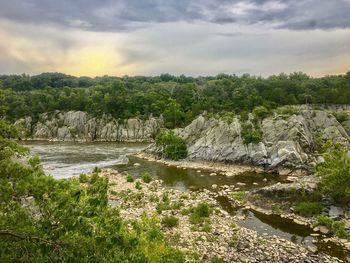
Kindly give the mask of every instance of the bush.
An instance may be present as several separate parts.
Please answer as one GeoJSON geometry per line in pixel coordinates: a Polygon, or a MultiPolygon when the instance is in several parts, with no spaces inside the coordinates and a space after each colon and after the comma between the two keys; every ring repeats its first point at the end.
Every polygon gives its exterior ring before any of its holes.
{"type": "Polygon", "coordinates": [[[237,191],[239,192],[234,192],[231,194],[232,198],[233,198],[238,201],[242,202],[246,200],[247,194],[245,191],[237,191]]]}
{"type": "Polygon", "coordinates": [[[134,180],[132,176],[130,175],[128,175],[127,178],[127,182],[134,182],[134,180]]]}
{"type": "Polygon", "coordinates": [[[306,216],[318,215],[322,213],[323,207],[321,203],[315,202],[299,202],[294,208],[296,213],[306,216]]]}
{"type": "Polygon", "coordinates": [[[349,115],[345,112],[334,112],[332,113],[339,123],[345,122],[345,121],[349,120],[349,115]]]}
{"type": "Polygon", "coordinates": [[[224,260],[216,256],[215,256],[211,258],[210,263],[224,263],[224,260]]]}
{"type": "Polygon", "coordinates": [[[86,183],[88,180],[88,176],[85,174],[80,174],[79,177],[79,182],[82,183],[86,183]]]}
{"type": "Polygon", "coordinates": [[[298,115],[300,113],[300,109],[296,108],[298,107],[288,106],[283,106],[285,107],[281,107],[277,109],[277,113],[283,115],[287,115],[289,116],[294,115],[298,115]]]}
{"type": "Polygon", "coordinates": [[[142,176],[142,178],[143,182],[148,183],[152,181],[152,176],[147,172],[145,172],[142,176]]]}
{"type": "Polygon", "coordinates": [[[194,214],[200,217],[209,217],[211,213],[211,210],[209,206],[206,202],[201,202],[203,203],[199,203],[196,207],[194,207],[193,215],[194,214]]]}
{"type": "Polygon", "coordinates": [[[344,222],[339,221],[335,221],[326,215],[324,214],[323,214],[319,216],[317,221],[317,225],[321,225],[325,226],[329,229],[332,234],[345,239],[350,240],[350,232],[346,231],[344,222]]]}
{"type": "Polygon", "coordinates": [[[193,224],[203,225],[203,227],[206,223],[206,219],[210,219],[209,218],[212,212],[208,204],[204,202],[203,203],[199,203],[196,207],[194,207],[191,209],[190,222],[193,224]]]}
{"type": "Polygon", "coordinates": [[[348,203],[350,200],[350,157],[347,149],[339,144],[333,145],[330,141],[324,147],[325,151],[323,155],[324,162],[320,163],[316,166],[317,175],[321,177],[320,189],[323,193],[331,195],[334,199],[336,201],[340,203],[348,203]]]}
{"type": "Polygon", "coordinates": [[[169,228],[174,228],[172,227],[178,226],[179,219],[177,217],[173,216],[167,216],[163,217],[161,222],[162,224],[163,225],[169,228]]]}
{"type": "MultiPolygon", "coordinates": [[[[78,261],[89,262],[153,262],[157,263],[170,262],[179,263],[185,262],[184,253],[168,245],[160,228],[157,218],[144,216],[134,222],[131,226],[112,208],[108,204],[109,183],[107,178],[94,173],[90,176],[82,175],[78,178],[73,178],[69,180],[57,180],[43,172],[38,158],[31,158],[28,163],[19,162],[13,157],[25,152],[16,142],[6,139],[0,131],[0,172],[1,176],[0,191],[0,262],[74,262],[78,261]],[[24,207],[23,203],[29,196],[31,200],[30,205],[24,207]]],[[[137,193],[137,199],[141,199],[143,194],[137,193]]]]}
{"type": "Polygon", "coordinates": [[[142,188],[140,181],[136,181],[135,186],[136,189],[141,190],[142,188]]]}
{"type": "Polygon", "coordinates": [[[257,106],[259,107],[255,107],[253,111],[254,116],[258,117],[257,118],[262,120],[263,119],[269,116],[272,112],[265,107],[263,106],[257,106]]]}
{"type": "Polygon", "coordinates": [[[244,144],[248,144],[250,143],[257,144],[262,141],[262,131],[258,128],[253,127],[253,125],[249,123],[247,124],[243,124],[242,127],[241,134],[244,144]]]}
{"type": "Polygon", "coordinates": [[[176,135],[175,135],[173,131],[168,131],[170,132],[161,132],[156,138],[156,146],[162,153],[165,157],[166,158],[173,160],[177,160],[185,158],[187,155],[187,149],[185,141],[180,137],[176,135]]]}

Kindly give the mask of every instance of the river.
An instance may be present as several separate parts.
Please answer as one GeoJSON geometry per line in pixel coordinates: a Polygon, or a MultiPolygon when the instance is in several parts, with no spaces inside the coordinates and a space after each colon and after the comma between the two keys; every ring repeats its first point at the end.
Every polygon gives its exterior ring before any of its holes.
{"type": "MultiPolygon", "coordinates": [[[[151,173],[153,177],[163,180],[165,186],[178,189],[183,191],[203,189],[204,188],[214,191],[211,186],[214,184],[219,185],[226,185],[237,184],[238,182],[245,183],[240,190],[250,190],[279,182],[283,183],[286,182],[286,177],[275,174],[269,174],[245,173],[235,176],[229,177],[223,175],[211,176],[208,171],[198,171],[191,169],[182,169],[154,162],[149,162],[130,155],[143,149],[148,145],[141,143],[118,143],[106,142],[84,143],[62,142],[32,141],[24,141],[20,143],[26,145],[31,151],[31,154],[36,154],[40,156],[45,172],[58,179],[63,179],[83,173],[89,173],[94,167],[105,168],[114,168],[120,171],[126,171],[134,177],[139,177],[142,173],[147,172],[151,173]],[[267,177],[267,181],[263,179],[267,177]]],[[[275,235],[305,246],[316,246],[319,251],[338,257],[346,262],[350,262],[349,257],[342,248],[332,243],[324,243],[321,238],[311,236],[312,231],[310,228],[296,224],[292,220],[284,219],[278,216],[269,215],[265,215],[252,211],[240,209],[236,210],[225,197],[218,197],[218,201],[226,211],[240,215],[238,224],[244,227],[256,230],[260,235],[275,235]]]]}

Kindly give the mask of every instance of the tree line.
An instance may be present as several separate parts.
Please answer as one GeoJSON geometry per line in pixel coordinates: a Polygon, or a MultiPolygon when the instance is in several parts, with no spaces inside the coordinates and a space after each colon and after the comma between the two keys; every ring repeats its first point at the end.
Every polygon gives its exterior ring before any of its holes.
{"type": "Polygon", "coordinates": [[[215,76],[199,77],[175,76],[168,74],[153,77],[131,76],[117,77],[105,76],[92,78],[71,76],[60,73],[44,73],[34,76],[24,75],[0,75],[0,89],[3,93],[5,106],[7,107],[6,118],[12,121],[30,114],[35,119],[42,113],[46,112],[76,110],[85,111],[95,116],[109,114],[118,119],[124,119],[132,117],[146,118],[150,115],[157,116],[163,115],[167,128],[179,127],[187,124],[204,111],[215,113],[224,112],[247,113],[259,106],[263,106],[268,109],[273,109],[282,105],[313,104],[348,104],[350,100],[350,72],[343,75],[326,76],[318,78],[311,77],[300,72],[287,75],[283,73],[265,78],[246,74],[241,76],[222,74],[215,76]]]}

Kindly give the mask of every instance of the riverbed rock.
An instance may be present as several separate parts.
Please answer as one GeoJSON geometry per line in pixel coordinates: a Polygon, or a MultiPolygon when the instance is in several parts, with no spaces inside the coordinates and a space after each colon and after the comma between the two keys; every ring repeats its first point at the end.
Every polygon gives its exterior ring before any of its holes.
{"type": "Polygon", "coordinates": [[[344,210],[340,207],[336,206],[331,206],[329,212],[329,216],[330,218],[335,219],[341,218],[344,214],[344,210]]]}
{"type": "Polygon", "coordinates": [[[299,179],[291,183],[286,183],[282,184],[278,183],[273,185],[257,189],[252,191],[251,193],[252,195],[257,194],[264,195],[262,196],[269,197],[280,197],[287,198],[291,195],[294,195],[299,192],[303,192],[303,194],[313,193],[317,188],[320,180],[319,178],[313,175],[309,175],[309,176],[300,177],[299,179]]]}

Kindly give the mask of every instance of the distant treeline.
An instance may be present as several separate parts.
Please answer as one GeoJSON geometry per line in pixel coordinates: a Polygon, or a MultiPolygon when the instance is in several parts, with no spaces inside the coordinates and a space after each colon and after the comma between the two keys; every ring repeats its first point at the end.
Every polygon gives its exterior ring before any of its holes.
{"type": "Polygon", "coordinates": [[[282,105],[301,104],[350,104],[350,72],[344,75],[330,76],[314,78],[303,73],[281,74],[265,78],[247,75],[238,76],[222,74],[210,77],[197,77],[175,76],[164,74],[154,77],[113,77],[107,76],[92,78],[71,76],[60,73],[44,73],[36,76],[22,75],[0,75],[0,88],[3,94],[2,106],[7,108],[6,117],[12,121],[28,114],[37,119],[39,114],[45,112],[76,110],[86,111],[98,117],[104,113],[109,114],[116,118],[124,119],[136,116],[145,118],[152,114],[156,116],[163,114],[168,127],[181,126],[188,123],[197,115],[204,111],[213,112],[213,113],[227,111],[239,113],[252,111],[256,106],[263,106],[268,109],[272,109],[282,105]]]}

